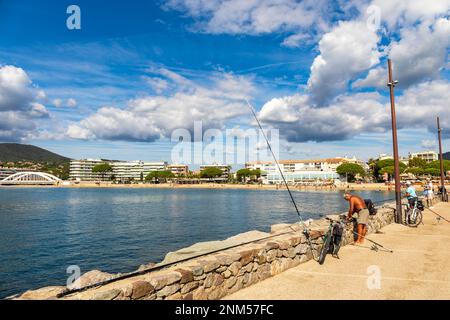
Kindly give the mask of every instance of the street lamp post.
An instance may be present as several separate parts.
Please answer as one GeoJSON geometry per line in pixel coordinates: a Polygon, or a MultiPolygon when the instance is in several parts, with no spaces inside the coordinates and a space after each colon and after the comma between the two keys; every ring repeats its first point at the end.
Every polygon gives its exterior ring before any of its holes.
{"type": "Polygon", "coordinates": [[[442,139],[441,134],[442,130],[440,127],[440,120],[438,116],[437,118],[438,136],[439,144],[440,164],[441,187],[442,195],[442,201],[446,201],[445,192],[444,193],[445,187],[445,178],[443,161],[442,144],[442,139]]]}
{"type": "Polygon", "coordinates": [[[396,210],[395,223],[402,223],[401,195],[401,187],[400,174],[399,157],[398,146],[396,118],[395,103],[394,92],[394,88],[399,82],[393,80],[392,71],[392,66],[391,61],[392,60],[388,59],[388,65],[389,81],[387,85],[390,90],[391,113],[392,125],[393,146],[394,160],[394,166],[395,186],[396,206],[396,210]]]}

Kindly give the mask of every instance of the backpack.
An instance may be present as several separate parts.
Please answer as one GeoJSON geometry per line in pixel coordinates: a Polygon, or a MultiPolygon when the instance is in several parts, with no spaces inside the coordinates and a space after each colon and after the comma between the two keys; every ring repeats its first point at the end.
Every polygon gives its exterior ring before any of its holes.
{"type": "Polygon", "coordinates": [[[366,199],[364,200],[366,205],[366,206],[369,211],[370,216],[371,215],[375,215],[377,214],[377,210],[374,205],[371,199],[366,199]]]}

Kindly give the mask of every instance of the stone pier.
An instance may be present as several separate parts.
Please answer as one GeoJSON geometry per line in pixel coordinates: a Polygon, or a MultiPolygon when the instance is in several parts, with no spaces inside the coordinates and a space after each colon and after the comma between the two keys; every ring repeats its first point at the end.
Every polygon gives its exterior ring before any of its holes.
{"type": "MultiPolygon", "coordinates": [[[[322,235],[327,230],[329,223],[325,219],[309,221],[311,233],[312,249],[302,232],[301,224],[287,225],[273,225],[271,233],[253,232],[231,238],[213,246],[216,250],[218,245],[224,247],[217,252],[197,258],[189,258],[189,253],[201,253],[208,250],[211,246],[199,244],[192,247],[198,250],[181,250],[173,254],[169,254],[164,262],[171,262],[180,258],[187,259],[187,261],[173,265],[164,269],[113,282],[106,285],[76,293],[70,294],[60,298],[67,300],[166,300],[195,300],[220,299],[268,279],[311,260],[313,256],[317,257],[322,244],[322,235]],[[239,243],[253,241],[251,244],[239,245],[239,243]],[[254,239],[267,238],[262,240],[254,241],[254,239]],[[225,249],[230,246],[235,248],[225,249]]],[[[378,214],[371,217],[369,225],[369,235],[394,222],[393,204],[387,204],[382,208],[378,208],[378,214]]],[[[18,299],[56,299],[56,295],[64,291],[66,287],[51,287],[25,293],[18,299]]],[[[352,226],[347,227],[342,246],[352,243],[354,238],[352,226]]],[[[113,275],[91,272],[90,276],[98,281],[110,279],[113,275]]],[[[85,285],[93,282],[84,281],[85,285]]]]}

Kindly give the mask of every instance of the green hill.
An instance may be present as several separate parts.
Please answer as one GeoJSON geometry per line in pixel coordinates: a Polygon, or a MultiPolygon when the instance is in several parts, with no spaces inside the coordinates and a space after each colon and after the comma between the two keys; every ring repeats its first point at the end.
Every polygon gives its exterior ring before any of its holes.
{"type": "Polygon", "coordinates": [[[29,145],[10,143],[0,143],[0,162],[14,162],[25,161],[39,163],[49,162],[50,163],[67,163],[70,159],[49,151],[35,146],[29,145]]]}

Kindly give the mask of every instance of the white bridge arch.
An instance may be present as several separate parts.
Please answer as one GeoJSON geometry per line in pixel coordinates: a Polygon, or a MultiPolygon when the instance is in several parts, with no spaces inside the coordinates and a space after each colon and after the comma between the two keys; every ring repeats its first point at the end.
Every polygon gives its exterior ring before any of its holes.
{"type": "Polygon", "coordinates": [[[52,175],[47,173],[37,172],[20,172],[11,175],[0,181],[0,185],[53,185],[57,184],[62,180],[52,175]]]}

